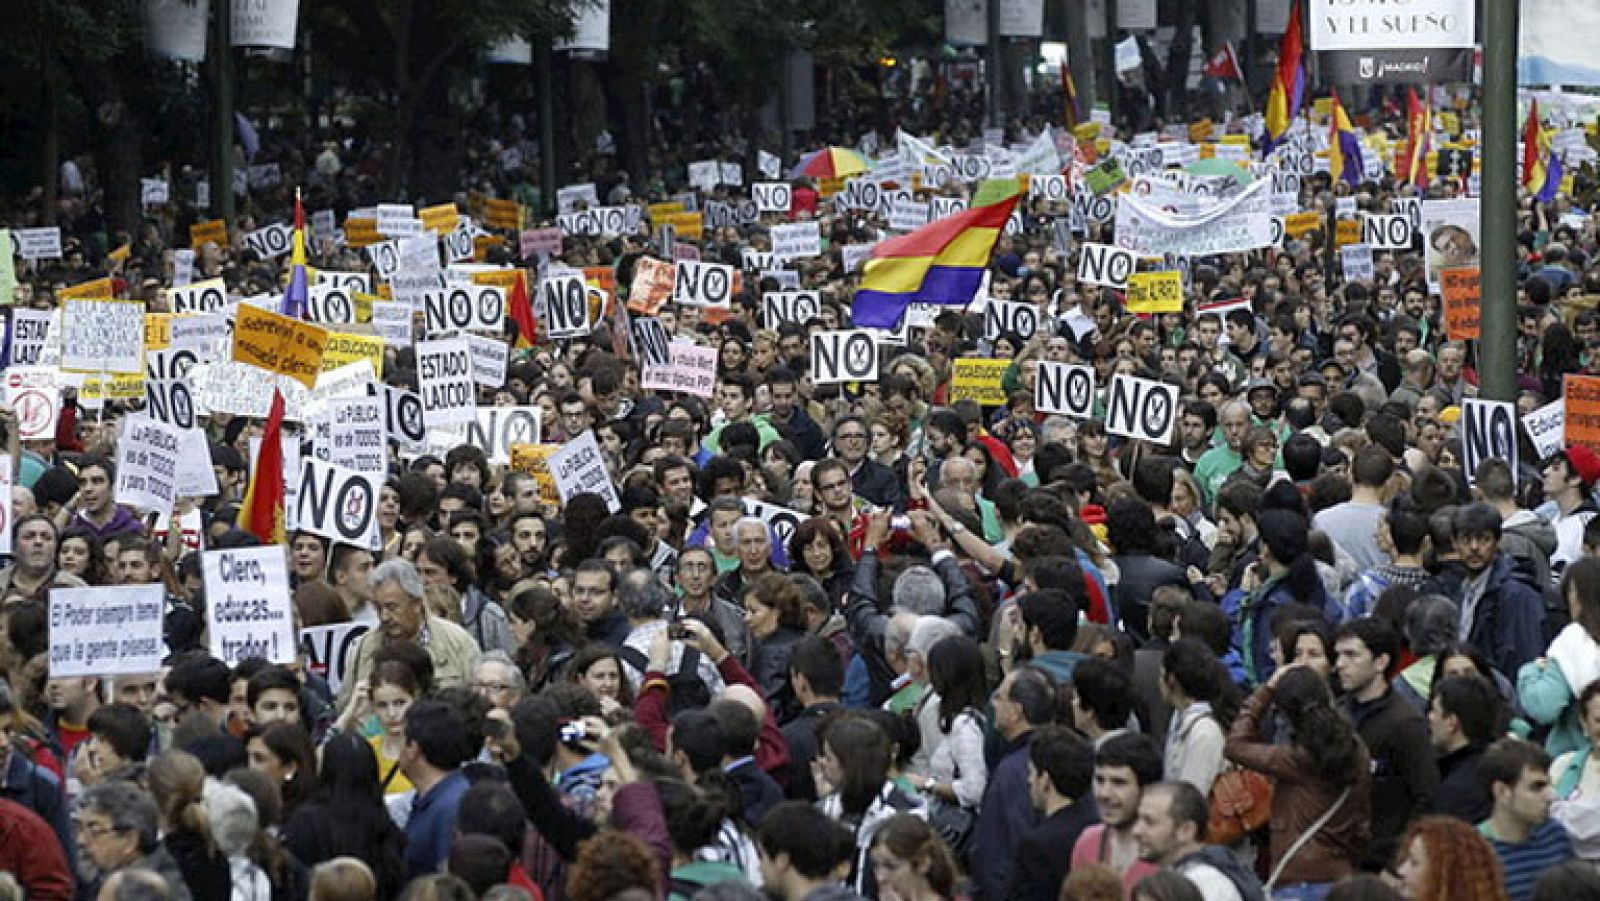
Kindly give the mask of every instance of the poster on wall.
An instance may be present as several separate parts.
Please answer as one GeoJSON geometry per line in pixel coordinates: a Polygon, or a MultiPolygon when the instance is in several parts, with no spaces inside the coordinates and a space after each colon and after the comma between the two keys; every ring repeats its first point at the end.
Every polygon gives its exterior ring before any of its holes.
{"type": "Polygon", "coordinates": [[[1523,85],[1600,85],[1600,43],[1596,42],[1595,35],[1600,33],[1600,5],[1590,0],[1522,0],[1520,12],[1518,63],[1518,84],[1523,85]]]}
{"type": "Polygon", "coordinates": [[[1311,49],[1318,53],[1320,82],[1333,85],[1422,84],[1471,80],[1474,48],[1475,0],[1413,0],[1401,6],[1384,0],[1352,0],[1334,4],[1313,4],[1309,18],[1311,49]]]}

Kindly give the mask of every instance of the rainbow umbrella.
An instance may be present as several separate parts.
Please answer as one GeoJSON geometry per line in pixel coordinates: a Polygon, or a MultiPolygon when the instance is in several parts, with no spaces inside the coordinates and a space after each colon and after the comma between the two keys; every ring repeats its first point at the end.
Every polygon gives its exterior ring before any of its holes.
{"type": "Polygon", "coordinates": [[[828,147],[805,155],[789,173],[790,178],[807,176],[818,179],[829,178],[846,178],[867,172],[870,168],[868,162],[857,152],[851,149],[839,147],[828,147]]]}

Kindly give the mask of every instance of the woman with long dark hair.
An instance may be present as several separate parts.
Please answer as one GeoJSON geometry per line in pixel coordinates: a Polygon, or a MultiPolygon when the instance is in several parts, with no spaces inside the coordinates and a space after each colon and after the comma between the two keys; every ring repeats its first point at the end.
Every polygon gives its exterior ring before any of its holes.
{"type": "Polygon", "coordinates": [[[1333,706],[1327,682],[1305,666],[1291,665],[1279,670],[1245,702],[1229,733],[1224,751],[1230,761],[1274,778],[1270,847],[1272,875],[1269,885],[1293,891],[1296,898],[1320,898],[1327,886],[1352,874],[1371,836],[1370,757],[1352,725],[1333,706]],[[1288,744],[1272,744],[1263,735],[1262,724],[1273,710],[1284,715],[1292,735],[1288,744]]]}
{"type": "Polygon", "coordinates": [[[1264,683],[1272,676],[1275,666],[1271,653],[1278,609],[1289,603],[1303,604],[1319,610],[1326,609],[1326,591],[1309,548],[1307,519],[1298,513],[1279,509],[1263,509],[1256,516],[1260,545],[1260,558],[1244,570],[1239,587],[1224,597],[1222,604],[1240,637],[1247,682],[1254,684],[1264,683]]]}
{"type": "Polygon", "coordinates": [[[282,722],[253,730],[247,738],[247,750],[250,768],[266,775],[280,788],[284,816],[292,815],[304,801],[314,793],[316,778],[316,760],[315,751],[309,736],[301,724],[282,722]]]}
{"type": "Polygon", "coordinates": [[[404,883],[403,834],[394,824],[385,805],[379,782],[377,759],[370,745],[357,735],[343,733],[331,737],[323,747],[318,790],[288,818],[283,828],[283,843],[299,861],[309,867],[343,856],[355,857],[369,864],[378,883],[378,897],[393,897],[404,883]]]}
{"type": "Polygon", "coordinates": [[[882,898],[892,897],[896,901],[948,901],[956,896],[956,883],[959,873],[954,857],[946,844],[924,819],[910,814],[900,814],[891,818],[877,833],[872,854],[874,875],[882,898]]]}
{"type": "Polygon", "coordinates": [[[855,833],[855,852],[847,885],[866,898],[877,898],[876,879],[868,856],[878,832],[892,817],[904,812],[923,817],[926,809],[921,799],[898,789],[890,779],[893,752],[891,742],[882,728],[868,718],[852,712],[838,714],[823,721],[819,727],[818,738],[820,753],[812,765],[812,773],[822,811],[855,833]]]}
{"type": "Polygon", "coordinates": [[[538,693],[572,657],[574,650],[582,641],[580,628],[552,590],[546,586],[535,584],[514,593],[506,608],[509,625],[517,647],[512,657],[526,678],[530,694],[538,693]]]}
{"type": "Polygon", "coordinates": [[[963,634],[942,639],[929,650],[927,662],[931,689],[936,696],[940,741],[930,752],[928,777],[919,787],[927,797],[973,809],[981,803],[988,779],[988,769],[983,751],[985,722],[983,714],[989,695],[983,660],[977,642],[963,634]]]}

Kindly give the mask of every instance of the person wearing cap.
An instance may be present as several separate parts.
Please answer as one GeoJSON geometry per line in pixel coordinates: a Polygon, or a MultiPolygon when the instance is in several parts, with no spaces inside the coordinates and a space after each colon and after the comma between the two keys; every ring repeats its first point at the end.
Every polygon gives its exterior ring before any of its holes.
{"type": "Polygon", "coordinates": [[[1595,485],[1600,479],[1600,456],[1586,445],[1575,444],[1552,457],[1543,469],[1543,482],[1546,499],[1555,505],[1556,511],[1553,521],[1557,538],[1557,548],[1551,559],[1552,573],[1560,573],[1566,565],[1582,556],[1582,540],[1585,526],[1597,511],[1593,495],[1595,485]]]}
{"type": "Polygon", "coordinates": [[[1245,395],[1253,416],[1263,425],[1271,425],[1279,417],[1277,385],[1271,379],[1256,377],[1248,381],[1245,395]]]}

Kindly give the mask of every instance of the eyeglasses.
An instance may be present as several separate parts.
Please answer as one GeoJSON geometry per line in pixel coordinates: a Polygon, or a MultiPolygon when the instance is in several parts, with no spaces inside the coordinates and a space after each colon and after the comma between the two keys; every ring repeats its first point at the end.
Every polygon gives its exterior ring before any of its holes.
{"type": "Polygon", "coordinates": [[[80,819],[74,819],[73,824],[74,831],[91,838],[99,838],[109,835],[117,834],[124,831],[109,823],[98,823],[80,819]]]}

